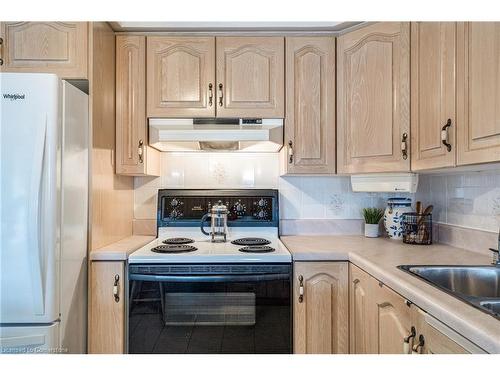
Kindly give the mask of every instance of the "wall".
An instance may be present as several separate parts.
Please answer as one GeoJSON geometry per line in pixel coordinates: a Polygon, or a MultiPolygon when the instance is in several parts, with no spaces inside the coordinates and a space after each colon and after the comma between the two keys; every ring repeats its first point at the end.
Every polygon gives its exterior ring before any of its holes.
{"type": "MultiPolygon", "coordinates": [[[[396,194],[352,193],[349,176],[318,177],[310,176],[296,176],[278,177],[279,163],[277,154],[196,153],[188,154],[161,153],[162,176],[158,178],[135,178],[135,207],[134,233],[139,234],[154,234],[156,230],[156,193],[159,188],[278,188],[280,192],[280,213],[282,234],[360,234],[363,229],[361,209],[368,206],[385,207],[388,198],[396,194]]],[[[420,200],[426,205],[434,204],[433,221],[441,225],[436,230],[436,239],[459,247],[484,248],[486,242],[490,248],[494,244],[494,233],[498,232],[500,224],[500,169],[480,172],[456,172],[452,170],[439,174],[421,174],[417,195],[398,194],[420,200]],[[486,235],[484,240],[478,240],[482,233],[486,235]],[[468,240],[475,237],[475,241],[468,240]]]]}
{"type": "Polygon", "coordinates": [[[500,169],[476,172],[458,172],[451,171],[440,174],[428,174],[420,176],[417,198],[428,204],[434,204],[433,217],[433,222],[489,232],[498,233],[500,225],[500,169]]]}
{"type": "Polygon", "coordinates": [[[284,234],[295,232],[300,227],[301,232],[328,233],[362,233],[361,208],[368,206],[384,207],[388,197],[395,194],[353,193],[350,186],[350,178],[344,176],[322,177],[279,177],[279,154],[200,153],[162,153],[161,158],[162,177],[135,177],[135,189],[134,234],[154,234],[156,230],[157,189],[161,188],[278,188],[280,192],[280,214],[284,234]]]}

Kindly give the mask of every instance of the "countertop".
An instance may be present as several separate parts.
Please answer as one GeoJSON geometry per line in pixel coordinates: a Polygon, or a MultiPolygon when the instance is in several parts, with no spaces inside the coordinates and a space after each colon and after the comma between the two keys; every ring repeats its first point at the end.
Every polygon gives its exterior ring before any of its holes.
{"type": "Polygon", "coordinates": [[[113,243],[107,246],[94,250],[90,252],[90,261],[126,261],[131,253],[157,238],[154,236],[142,236],[134,235],[123,239],[113,243]]]}
{"type": "Polygon", "coordinates": [[[401,242],[385,238],[366,238],[362,236],[342,236],[282,236],[281,240],[292,254],[294,261],[349,261],[373,276],[421,308],[488,352],[493,353],[500,353],[500,320],[488,315],[419,279],[397,268],[398,265],[489,265],[492,259],[486,255],[457,248],[442,244],[437,244],[426,246],[405,245],[401,242]]]}

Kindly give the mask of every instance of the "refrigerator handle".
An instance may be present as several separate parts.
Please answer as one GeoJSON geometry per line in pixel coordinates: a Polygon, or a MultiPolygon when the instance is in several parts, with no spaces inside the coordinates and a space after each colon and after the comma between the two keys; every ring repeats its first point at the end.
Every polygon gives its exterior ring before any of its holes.
{"type": "Polygon", "coordinates": [[[44,261],[43,258],[42,246],[44,246],[41,236],[41,225],[42,215],[40,201],[43,175],[46,158],[45,151],[47,132],[47,121],[45,121],[36,140],[39,140],[33,153],[34,158],[33,162],[34,168],[33,173],[31,178],[29,210],[28,220],[34,220],[26,224],[29,229],[30,242],[33,246],[33,250],[37,252],[30,257],[29,261],[31,272],[31,280],[33,291],[32,295],[33,301],[33,305],[35,314],[43,315],[45,310],[44,301],[43,274],[42,265],[44,261]]]}

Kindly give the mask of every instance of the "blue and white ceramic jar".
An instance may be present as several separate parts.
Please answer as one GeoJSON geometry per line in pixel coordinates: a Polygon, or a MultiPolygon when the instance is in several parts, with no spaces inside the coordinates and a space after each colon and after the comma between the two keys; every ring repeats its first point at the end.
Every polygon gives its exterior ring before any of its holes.
{"type": "Polygon", "coordinates": [[[411,206],[411,198],[389,198],[387,202],[387,207],[384,213],[384,225],[389,238],[397,240],[402,240],[402,214],[408,212],[412,212],[413,210],[411,206]]]}

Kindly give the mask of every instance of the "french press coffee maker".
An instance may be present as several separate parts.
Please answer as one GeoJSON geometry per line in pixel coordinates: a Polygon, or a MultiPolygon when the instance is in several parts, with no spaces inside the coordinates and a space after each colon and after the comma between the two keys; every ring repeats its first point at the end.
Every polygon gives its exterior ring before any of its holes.
{"type": "Polygon", "coordinates": [[[226,242],[227,232],[228,232],[227,225],[227,219],[228,211],[227,206],[220,201],[211,207],[210,212],[206,214],[202,217],[201,222],[200,228],[203,233],[208,236],[211,236],[211,242],[226,242]],[[211,231],[207,232],[204,227],[204,223],[209,216],[211,219],[211,231]]]}

